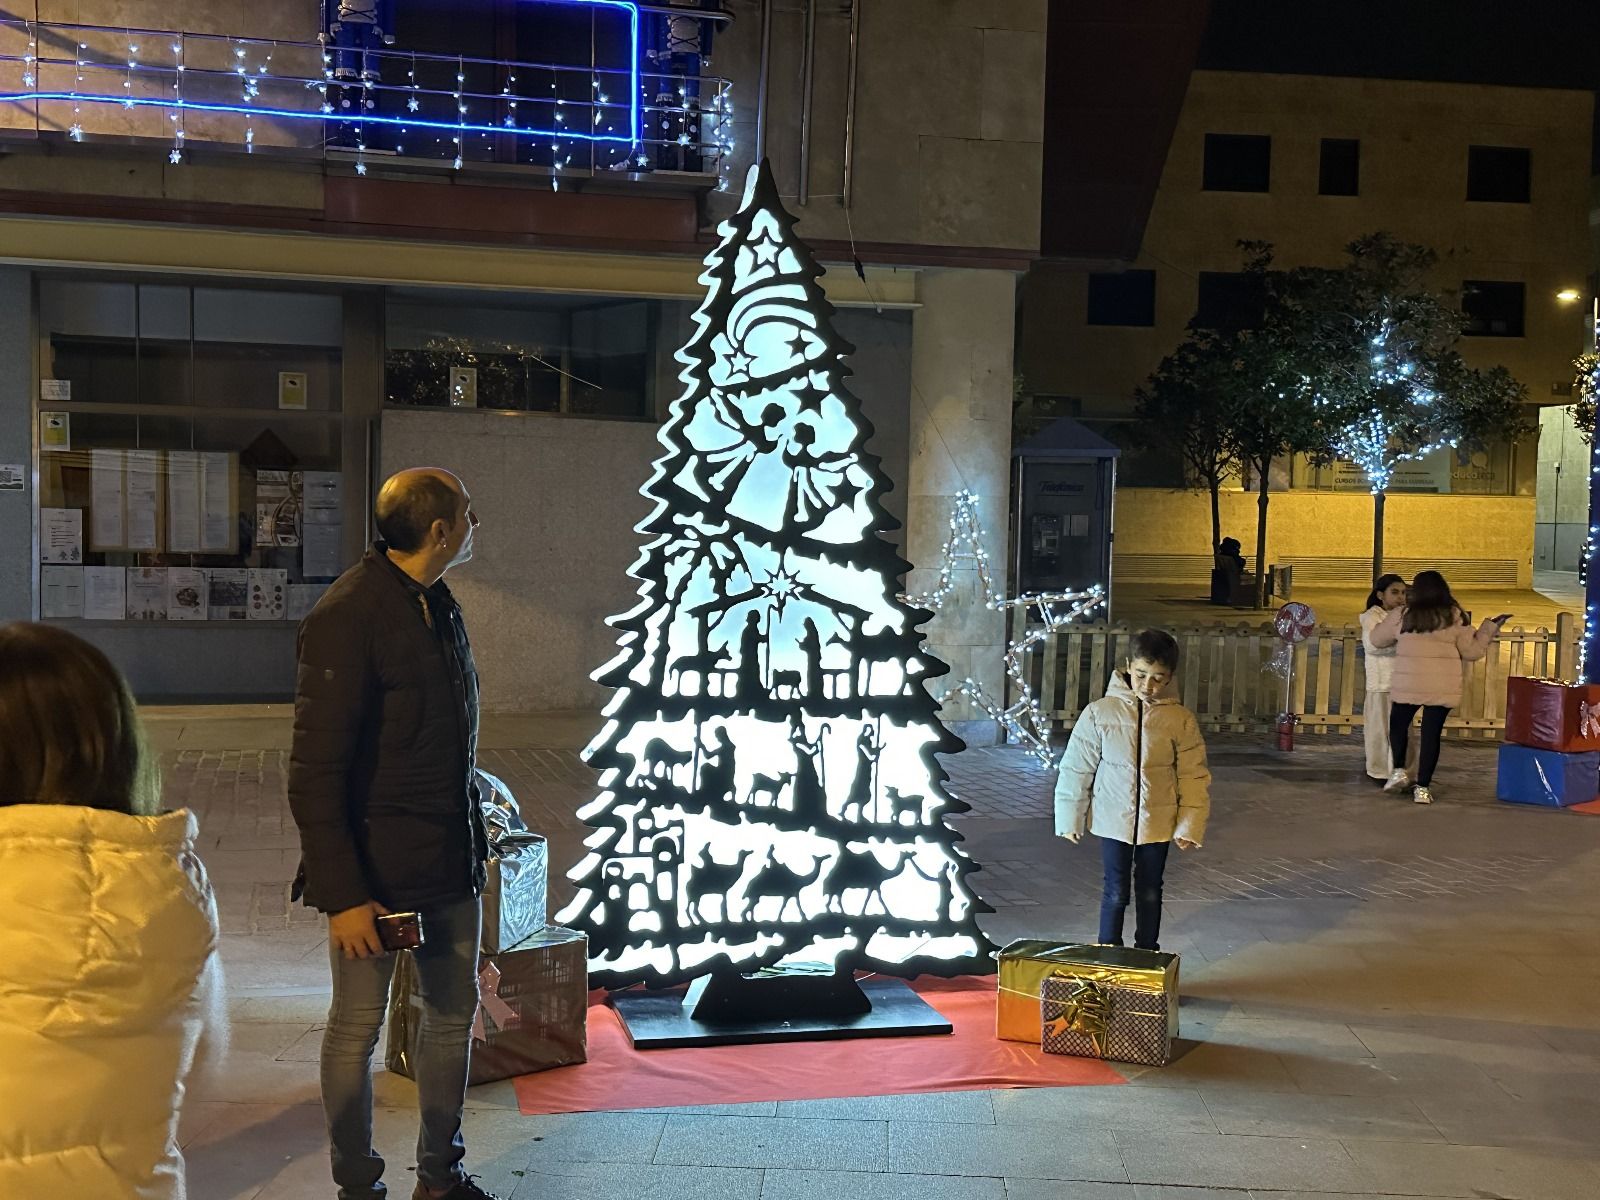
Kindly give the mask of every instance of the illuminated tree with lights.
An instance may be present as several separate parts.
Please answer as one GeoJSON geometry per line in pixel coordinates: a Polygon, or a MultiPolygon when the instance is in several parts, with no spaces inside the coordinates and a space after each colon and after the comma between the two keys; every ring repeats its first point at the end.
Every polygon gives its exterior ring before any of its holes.
{"type": "Polygon", "coordinates": [[[1347,263],[1335,268],[1302,268],[1286,272],[1273,282],[1290,340],[1298,344],[1303,383],[1323,421],[1329,451],[1363,470],[1374,500],[1372,577],[1383,573],[1386,492],[1398,468],[1446,448],[1465,448],[1494,435],[1513,439],[1532,428],[1525,415],[1526,390],[1503,366],[1481,371],[1468,367],[1456,349],[1463,327],[1463,315],[1428,287],[1427,278],[1437,262],[1435,251],[1376,232],[1346,246],[1347,263]]]}
{"type": "Polygon", "coordinates": [[[630,573],[640,581],[640,604],[617,619],[620,653],[594,676],[615,691],[585,759],[599,771],[599,795],[578,814],[591,828],[587,854],[571,873],[577,895],[559,919],[588,933],[592,976],[598,985],[654,984],[818,962],[841,974],[858,966],[901,975],[971,971],[992,954],[975,916],[988,910],[967,885],[973,865],[944,819],[968,807],[949,794],[935,756],[963,745],[941,723],[925,683],[947,669],[925,652],[919,627],[931,614],[898,598],[907,564],[882,535],[897,524],[880,503],[890,484],[865,444],[872,431],[844,384],[850,347],[834,331],[818,268],[779,202],[769,168],[752,169],[739,211],[719,227],[721,242],[707,258],[696,332],[679,355],[685,389],[659,434],[664,450],[643,490],[655,507],[639,528],[646,542],[630,573]]]}

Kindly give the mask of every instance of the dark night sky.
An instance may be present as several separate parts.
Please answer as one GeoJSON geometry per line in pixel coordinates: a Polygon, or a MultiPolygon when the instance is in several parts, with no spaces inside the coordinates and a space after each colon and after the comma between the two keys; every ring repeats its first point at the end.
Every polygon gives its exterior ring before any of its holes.
{"type": "Polygon", "coordinates": [[[1337,0],[1215,0],[1199,63],[1200,68],[1400,78],[1600,90],[1600,4],[1592,0],[1337,0]]]}

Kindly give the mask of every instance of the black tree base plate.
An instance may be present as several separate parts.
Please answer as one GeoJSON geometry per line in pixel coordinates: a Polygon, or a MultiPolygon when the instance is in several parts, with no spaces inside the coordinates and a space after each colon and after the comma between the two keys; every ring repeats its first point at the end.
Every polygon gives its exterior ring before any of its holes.
{"type": "Polygon", "coordinates": [[[860,982],[860,988],[870,1002],[870,1010],[854,1014],[798,1013],[752,1020],[707,1022],[695,1019],[682,991],[631,991],[614,994],[609,1001],[622,1020],[634,1048],[640,1050],[695,1046],[952,1034],[952,1024],[915,993],[903,979],[875,977],[860,982]]]}

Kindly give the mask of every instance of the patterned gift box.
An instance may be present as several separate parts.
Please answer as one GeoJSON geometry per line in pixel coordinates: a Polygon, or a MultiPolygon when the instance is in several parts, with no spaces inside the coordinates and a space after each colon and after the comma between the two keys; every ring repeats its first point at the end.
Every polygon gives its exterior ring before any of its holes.
{"type": "MultiPolygon", "coordinates": [[[[587,973],[587,938],[583,933],[550,924],[513,952],[480,957],[478,979],[480,1003],[473,1023],[469,1086],[586,1061],[587,973]]],[[[390,994],[385,1062],[389,1070],[414,1079],[414,1065],[423,1012],[411,953],[404,953],[397,964],[390,994]]]]}
{"type": "Polygon", "coordinates": [[[1158,1066],[1166,1065],[1170,1057],[1177,1016],[1177,995],[1140,986],[1126,986],[1070,974],[1057,974],[1046,978],[1041,986],[1042,1050],[1052,1053],[1158,1066]]]}
{"type": "Polygon", "coordinates": [[[1060,972],[1100,982],[1160,993],[1169,997],[1169,1036],[1175,1039],[1178,1033],[1178,956],[1170,954],[1117,947],[1027,939],[1010,942],[1000,951],[997,1008],[997,1037],[1037,1045],[1042,1044],[1041,997],[1044,980],[1060,972]]]}

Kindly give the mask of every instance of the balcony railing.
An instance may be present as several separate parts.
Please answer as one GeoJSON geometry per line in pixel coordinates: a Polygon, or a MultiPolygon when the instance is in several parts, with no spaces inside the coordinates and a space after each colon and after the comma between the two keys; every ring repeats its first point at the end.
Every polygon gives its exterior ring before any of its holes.
{"type": "Polygon", "coordinates": [[[391,164],[412,168],[420,162],[461,169],[483,164],[515,165],[549,173],[554,187],[565,177],[644,172],[690,174],[724,187],[732,146],[731,81],[698,72],[695,56],[646,53],[641,46],[641,15],[656,16],[648,7],[608,0],[589,5],[589,33],[575,61],[527,61],[417,52],[387,45],[353,50],[324,43],[139,28],[18,20],[0,20],[0,134],[161,143],[173,163],[181,162],[196,148],[345,159],[361,174],[391,164]]]}

